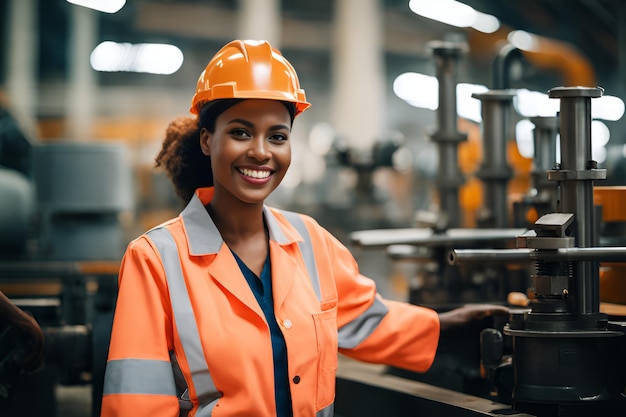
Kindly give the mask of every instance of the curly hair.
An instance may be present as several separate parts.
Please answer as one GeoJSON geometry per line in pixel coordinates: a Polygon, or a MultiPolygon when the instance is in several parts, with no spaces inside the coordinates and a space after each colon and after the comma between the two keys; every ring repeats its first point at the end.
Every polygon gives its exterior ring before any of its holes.
{"type": "Polygon", "coordinates": [[[200,145],[200,130],[205,127],[212,134],[215,130],[215,120],[221,113],[241,100],[233,99],[211,101],[204,105],[199,117],[180,117],[175,119],[168,125],[162,147],[156,158],[156,167],[162,167],[173,184],[177,195],[186,203],[192,198],[197,188],[213,186],[213,179],[210,158],[203,154],[200,145]]]}
{"type": "Polygon", "coordinates": [[[200,129],[197,117],[180,117],[175,119],[168,125],[162,147],[156,158],[156,167],[162,167],[173,184],[177,195],[187,203],[194,194],[196,188],[213,185],[210,159],[202,153],[200,146],[200,129]]]}
{"type": "MultiPolygon", "coordinates": [[[[229,108],[242,101],[242,99],[224,99],[209,102],[204,105],[198,117],[180,117],[175,119],[168,125],[162,147],[155,160],[157,167],[162,167],[173,184],[177,195],[186,203],[192,198],[197,188],[213,186],[213,178],[210,158],[203,153],[200,146],[200,132],[203,127],[210,133],[214,133],[216,120],[218,116],[229,108]]],[[[295,116],[295,103],[282,102],[290,113],[292,123],[295,116]]]]}

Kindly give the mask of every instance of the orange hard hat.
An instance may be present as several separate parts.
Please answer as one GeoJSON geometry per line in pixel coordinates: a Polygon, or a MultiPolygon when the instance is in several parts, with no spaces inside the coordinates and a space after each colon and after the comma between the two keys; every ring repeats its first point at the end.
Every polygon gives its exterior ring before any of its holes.
{"type": "Polygon", "coordinates": [[[310,106],[306,99],[304,90],[300,88],[299,81],[294,68],[282,55],[279,51],[273,48],[267,41],[235,40],[222,47],[210,61],[200,76],[197,85],[196,92],[192,100],[190,112],[198,116],[203,105],[212,100],[239,98],[250,99],[270,99],[295,103],[295,112],[296,116],[310,106]]]}

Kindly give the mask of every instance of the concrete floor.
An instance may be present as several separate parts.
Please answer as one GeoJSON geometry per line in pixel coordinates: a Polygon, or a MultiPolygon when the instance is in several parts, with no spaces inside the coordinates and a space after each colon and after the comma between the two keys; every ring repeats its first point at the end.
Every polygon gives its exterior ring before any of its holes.
{"type": "Polygon", "coordinates": [[[57,417],[91,417],[92,398],[91,385],[86,385],[82,386],[56,386],[57,412],[57,417]]]}

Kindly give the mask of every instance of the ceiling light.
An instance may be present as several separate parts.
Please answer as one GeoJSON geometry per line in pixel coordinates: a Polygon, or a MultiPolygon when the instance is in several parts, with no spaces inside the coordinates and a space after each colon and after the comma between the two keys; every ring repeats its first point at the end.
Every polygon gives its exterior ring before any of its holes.
{"type": "MultiPolygon", "coordinates": [[[[539,116],[543,117],[552,116],[556,116],[560,109],[560,100],[552,99],[547,94],[525,89],[517,89],[514,101],[514,107],[519,114],[524,117],[532,117],[539,116]]],[[[616,121],[621,119],[625,111],[625,104],[623,100],[618,97],[608,95],[597,98],[591,100],[592,119],[601,119],[609,121],[616,121]]]]}
{"type": "Polygon", "coordinates": [[[183,55],[179,48],[172,45],[162,44],[141,44],[119,43],[109,41],[105,41],[98,45],[91,53],[90,60],[92,68],[98,71],[111,72],[133,72],[157,74],[163,74],[167,75],[176,72],[181,66],[183,62],[183,55]]]}
{"type": "Polygon", "coordinates": [[[482,32],[489,33],[495,32],[500,26],[499,20],[494,16],[482,13],[463,3],[453,0],[440,0],[436,1],[430,0],[409,0],[409,6],[410,10],[421,16],[447,24],[458,27],[471,27],[482,32]]]}
{"type": "MultiPolygon", "coordinates": [[[[437,110],[439,103],[439,85],[437,77],[411,72],[407,72],[399,75],[393,82],[393,92],[400,98],[415,107],[433,110],[437,110]]],[[[456,84],[457,105],[458,116],[477,122],[481,122],[481,102],[472,98],[472,93],[482,93],[488,90],[487,86],[465,83],[460,83],[456,84]]]]}
{"type": "Polygon", "coordinates": [[[536,36],[532,34],[525,31],[519,30],[510,32],[507,36],[507,39],[512,45],[521,50],[532,51],[536,49],[538,41],[536,36]]]}
{"type": "Polygon", "coordinates": [[[607,95],[592,100],[591,102],[592,118],[597,119],[601,119],[609,121],[616,121],[621,119],[625,111],[625,103],[621,98],[613,96],[607,95]]]}
{"type": "Polygon", "coordinates": [[[476,11],[476,15],[474,23],[471,26],[475,29],[481,32],[486,33],[492,33],[496,31],[500,28],[500,23],[498,19],[494,16],[476,11]]]}
{"type": "Polygon", "coordinates": [[[102,12],[109,13],[115,13],[119,11],[125,4],[127,0],[67,0],[67,2],[77,5],[85,7],[102,12]]]}
{"type": "Polygon", "coordinates": [[[434,110],[438,108],[438,81],[436,77],[412,72],[408,72],[399,75],[393,82],[393,90],[396,95],[414,107],[424,108],[434,110]]]}

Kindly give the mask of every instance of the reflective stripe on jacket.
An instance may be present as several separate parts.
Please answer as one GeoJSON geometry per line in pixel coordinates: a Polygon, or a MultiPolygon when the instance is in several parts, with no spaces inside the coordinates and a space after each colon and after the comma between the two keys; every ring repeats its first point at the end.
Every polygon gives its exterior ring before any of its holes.
{"type": "MultiPolygon", "coordinates": [[[[190,416],[271,416],[275,414],[272,354],[269,331],[263,313],[236,262],[205,209],[212,196],[212,188],[199,190],[180,216],[161,225],[131,242],[122,262],[119,281],[119,291],[109,353],[101,417],[126,416],[131,417],[178,416],[181,404],[191,404],[190,416]],[[178,392],[170,356],[175,359],[188,391],[178,392]]],[[[286,342],[294,417],[332,416],[337,352],[365,361],[393,365],[420,372],[427,370],[434,358],[439,335],[438,316],[433,310],[379,298],[373,281],[359,274],[355,260],[344,246],[311,218],[265,207],[264,214],[269,231],[275,313],[286,342]]]]}

